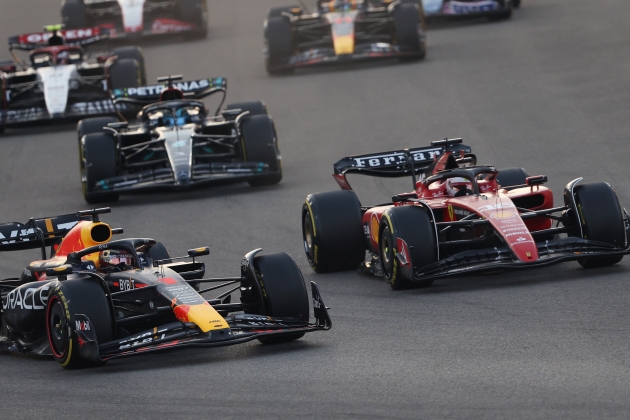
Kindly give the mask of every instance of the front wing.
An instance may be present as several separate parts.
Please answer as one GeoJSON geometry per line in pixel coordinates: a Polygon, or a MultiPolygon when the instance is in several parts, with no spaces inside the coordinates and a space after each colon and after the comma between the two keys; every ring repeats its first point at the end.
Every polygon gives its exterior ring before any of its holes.
{"type": "Polygon", "coordinates": [[[414,281],[422,281],[457,275],[502,270],[526,269],[543,267],[563,262],[578,260],[584,258],[621,256],[630,254],[630,245],[623,248],[618,248],[608,244],[574,237],[570,237],[537,243],[540,259],[531,262],[516,261],[508,247],[465,251],[461,252],[424,267],[414,273],[414,281]]]}
{"type": "MultiPolygon", "coordinates": [[[[81,344],[80,351],[81,357],[89,360],[102,361],[169,349],[189,347],[216,347],[234,345],[265,337],[328,330],[333,326],[317,285],[311,281],[312,298],[315,322],[311,323],[299,321],[291,318],[274,318],[258,315],[238,314],[225,318],[230,326],[229,330],[212,331],[206,334],[201,333],[193,323],[176,322],[151,329],[141,333],[115,341],[98,344],[94,330],[74,330],[81,344]]],[[[85,315],[76,314],[75,320],[84,321],[82,325],[91,325],[85,315]]]]}
{"type": "Polygon", "coordinates": [[[373,44],[360,44],[356,46],[354,54],[348,54],[336,55],[333,48],[328,48],[312,49],[284,59],[283,62],[276,65],[270,66],[270,70],[280,70],[321,65],[338,63],[339,64],[351,62],[373,60],[389,58],[404,57],[412,58],[416,57],[420,58],[424,56],[424,52],[401,47],[387,43],[375,43],[373,44]]]}
{"type": "Polygon", "coordinates": [[[106,115],[115,115],[118,113],[128,113],[131,108],[125,104],[115,104],[109,99],[101,99],[103,100],[80,101],[69,104],[66,110],[63,114],[52,115],[47,111],[46,107],[38,106],[26,107],[10,109],[0,109],[0,126],[12,126],[29,125],[33,123],[45,123],[71,121],[87,117],[106,115]]]}
{"type": "Polygon", "coordinates": [[[431,5],[425,7],[425,14],[426,18],[437,17],[479,16],[491,16],[495,14],[499,14],[505,12],[507,9],[504,1],[490,0],[468,1],[447,0],[443,2],[430,1],[437,6],[435,8],[431,5]]]}
{"type": "Polygon", "coordinates": [[[195,165],[192,177],[184,179],[176,177],[170,168],[150,169],[142,172],[110,178],[98,182],[90,194],[103,194],[146,191],[157,189],[186,189],[203,185],[233,181],[244,180],[275,173],[266,168],[264,162],[228,162],[224,163],[211,163],[195,165]]]}
{"type": "Polygon", "coordinates": [[[121,24],[113,21],[100,24],[99,27],[106,28],[109,32],[109,39],[116,40],[135,39],[139,37],[151,37],[169,35],[199,33],[203,33],[206,28],[199,28],[196,24],[175,19],[169,18],[156,18],[151,21],[145,22],[142,29],[136,32],[127,32],[121,24]]]}

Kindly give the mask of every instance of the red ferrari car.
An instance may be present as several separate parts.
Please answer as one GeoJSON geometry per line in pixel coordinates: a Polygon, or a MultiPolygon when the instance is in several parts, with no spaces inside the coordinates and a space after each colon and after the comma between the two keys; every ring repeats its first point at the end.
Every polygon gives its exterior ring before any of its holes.
{"type": "Polygon", "coordinates": [[[360,265],[375,274],[384,276],[393,289],[400,289],[416,285],[429,287],[436,278],[473,272],[533,268],[574,260],[586,268],[606,266],[618,263],[629,251],[630,218],[626,210],[622,209],[615,193],[607,182],[583,183],[581,177],[568,183],[564,191],[564,206],[555,207],[552,191],[543,185],[547,180],[546,176],[530,176],[521,168],[498,170],[491,166],[475,166],[476,158],[460,139],[433,142],[430,147],[348,157],[336,162],[334,177],[343,190],[308,195],[302,209],[303,240],[307,258],[315,272],[335,271],[354,268],[360,265]],[[346,174],[353,173],[384,177],[412,176],[414,190],[393,196],[391,202],[375,206],[362,206],[346,179],[346,174]]]}

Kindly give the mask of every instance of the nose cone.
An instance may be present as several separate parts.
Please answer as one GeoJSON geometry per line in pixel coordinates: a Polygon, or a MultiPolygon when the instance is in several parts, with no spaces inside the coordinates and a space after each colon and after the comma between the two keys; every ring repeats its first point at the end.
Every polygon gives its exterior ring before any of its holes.
{"type": "Polygon", "coordinates": [[[191,183],[191,180],[190,173],[186,171],[179,171],[177,174],[176,179],[178,184],[183,185],[187,185],[191,183]]]}
{"type": "Polygon", "coordinates": [[[334,46],[336,55],[340,55],[351,54],[354,52],[354,44],[355,42],[353,34],[344,36],[335,37],[334,42],[334,46]]]}

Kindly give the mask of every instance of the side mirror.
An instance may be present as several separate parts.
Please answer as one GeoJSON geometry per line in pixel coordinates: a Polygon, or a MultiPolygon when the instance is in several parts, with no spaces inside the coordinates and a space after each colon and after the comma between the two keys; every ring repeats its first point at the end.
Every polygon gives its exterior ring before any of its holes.
{"type": "Polygon", "coordinates": [[[125,121],[123,122],[113,122],[108,124],[107,127],[118,130],[119,129],[123,129],[128,127],[129,123],[125,121]]]}
{"type": "Polygon", "coordinates": [[[203,256],[209,255],[210,251],[209,247],[199,247],[201,248],[197,248],[188,250],[188,256],[193,258],[203,256]]]}
{"type": "Polygon", "coordinates": [[[547,182],[548,182],[548,180],[547,176],[543,175],[540,175],[536,176],[531,176],[526,178],[526,185],[532,187],[532,186],[541,185],[547,182]]]}

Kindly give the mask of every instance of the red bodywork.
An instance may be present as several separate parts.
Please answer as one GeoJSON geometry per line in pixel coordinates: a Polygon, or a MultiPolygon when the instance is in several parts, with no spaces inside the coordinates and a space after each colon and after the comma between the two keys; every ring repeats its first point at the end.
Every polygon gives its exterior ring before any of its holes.
{"type": "MultiPolygon", "coordinates": [[[[486,179],[477,181],[480,195],[467,195],[459,197],[450,197],[446,189],[446,182],[435,181],[429,184],[424,180],[418,181],[414,192],[399,195],[416,197],[424,203],[405,201],[397,202],[390,205],[370,208],[365,211],[362,220],[371,250],[378,254],[380,249],[378,245],[381,217],[391,206],[422,206],[426,204],[432,209],[436,223],[457,221],[472,214],[488,220],[492,228],[500,234],[516,258],[523,262],[533,262],[539,260],[538,249],[530,232],[548,229],[552,227],[552,220],[545,217],[538,217],[522,220],[517,209],[540,210],[553,208],[553,194],[551,190],[543,186],[524,187],[507,190],[498,185],[494,175],[489,175],[486,179]]],[[[444,169],[447,161],[453,153],[447,151],[436,163],[433,175],[444,169]]],[[[334,176],[342,189],[351,189],[342,173],[334,176]]],[[[398,244],[404,256],[406,244],[398,244]]],[[[478,227],[474,233],[478,235],[482,233],[483,228],[478,227]]]]}

